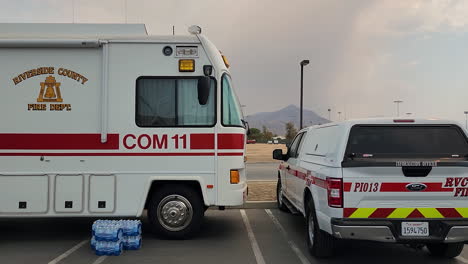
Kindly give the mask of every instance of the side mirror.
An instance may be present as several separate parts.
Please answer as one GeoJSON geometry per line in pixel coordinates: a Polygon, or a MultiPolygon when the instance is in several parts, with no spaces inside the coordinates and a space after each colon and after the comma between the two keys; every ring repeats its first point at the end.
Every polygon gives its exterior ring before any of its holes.
{"type": "Polygon", "coordinates": [[[282,153],[282,149],[275,149],[273,152],[273,159],[278,160],[282,160],[282,161],[286,160],[287,156],[282,153]]]}
{"type": "Polygon", "coordinates": [[[211,82],[210,77],[204,76],[200,77],[199,77],[197,86],[198,90],[198,100],[200,105],[206,105],[209,97],[211,85],[211,82]]]}

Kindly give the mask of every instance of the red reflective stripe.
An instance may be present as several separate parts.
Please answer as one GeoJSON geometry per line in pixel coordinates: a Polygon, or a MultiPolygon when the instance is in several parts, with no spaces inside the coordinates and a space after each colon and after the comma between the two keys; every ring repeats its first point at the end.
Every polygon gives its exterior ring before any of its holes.
{"type": "Polygon", "coordinates": [[[412,212],[405,218],[425,218],[424,214],[423,216],[422,214],[418,209],[414,209],[413,212],[412,212]]]}
{"type": "Polygon", "coordinates": [[[327,189],[328,185],[326,180],[320,179],[322,178],[313,177],[313,184],[319,187],[327,189]]]}
{"type": "Polygon", "coordinates": [[[298,171],[296,171],[296,176],[301,179],[305,180],[307,175],[308,174],[298,171]]]}
{"type": "MultiPolygon", "coordinates": [[[[409,192],[409,190],[405,187],[411,182],[399,183],[387,182],[381,184],[380,192],[409,192]]],[[[452,192],[455,190],[452,188],[446,188],[442,187],[443,183],[432,182],[430,183],[423,183],[428,187],[424,190],[420,192],[452,192]]]]}
{"type": "Polygon", "coordinates": [[[218,134],[218,149],[244,149],[244,134],[218,134]]]}
{"type": "Polygon", "coordinates": [[[343,211],[343,217],[349,217],[359,208],[344,208],[343,211]]]}
{"type": "Polygon", "coordinates": [[[107,134],[107,143],[101,143],[101,134],[86,134],[81,134],[0,134],[0,149],[9,150],[15,149],[32,150],[92,150],[115,149],[119,149],[119,134],[107,134]]]}
{"type": "Polygon", "coordinates": [[[377,210],[372,213],[369,217],[370,218],[386,218],[396,209],[394,208],[378,208],[377,210]]]}
{"type": "Polygon", "coordinates": [[[190,134],[190,149],[214,149],[215,144],[214,141],[214,134],[190,134]]]}
{"type": "Polygon", "coordinates": [[[348,182],[345,182],[344,185],[344,192],[349,192],[351,191],[352,183],[348,182]]]}
{"type": "Polygon", "coordinates": [[[444,217],[449,218],[463,218],[463,216],[459,214],[459,212],[454,208],[436,208],[444,217]]]}

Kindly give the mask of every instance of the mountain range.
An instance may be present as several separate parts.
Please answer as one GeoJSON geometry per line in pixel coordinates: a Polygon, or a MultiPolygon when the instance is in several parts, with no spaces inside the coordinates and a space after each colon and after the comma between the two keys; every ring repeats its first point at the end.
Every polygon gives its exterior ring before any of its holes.
{"type": "MultiPolygon", "coordinates": [[[[286,107],[277,111],[271,112],[262,112],[246,116],[246,120],[249,124],[250,128],[257,128],[261,130],[264,125],[267,128],[275,134],[280,135],[286,135],[285,124],[288,122],[293,122],[296,128],[299,129],[299,124],[300,108],[295,105],[290,105],[286,107]]],[[[308,126],[327,123],[330,121],[320,116],[313,111],[304,109],[303,114],[304,126],[308,126]]]]}

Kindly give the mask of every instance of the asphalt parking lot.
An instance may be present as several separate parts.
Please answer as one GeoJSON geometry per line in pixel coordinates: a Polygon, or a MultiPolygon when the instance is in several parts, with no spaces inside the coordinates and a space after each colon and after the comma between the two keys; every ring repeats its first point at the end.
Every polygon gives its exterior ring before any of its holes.
{"type": "Polygon", "coordinates": [[[202,231],[196,238],[184,241],[164,240],[159,239],[150,234],[144,221],[143,236],[143,247],[137,251],[126,251],[119,257],[97,257],[89,248],[90,229],[93,219],[50,219],[46,220],[26,219],[15,220],[1,219],[0,224],[1,235],[0,244],[0,263],[78,263],[83,264],[116,263],[219,263],[227,264],[252,263],[347,263],[468,263],[468,246],[461,256],[453,260],[437,259],[429,256],[425,250],[416,250],[403,245],[383,244],[366,242],[346,241],[339,244],[334,259],[315,259],[308,254],[305,244],[305,223],[302,217],[281,212],[276,209],[231,209],[226,211],[208,210],[202,231]]]}

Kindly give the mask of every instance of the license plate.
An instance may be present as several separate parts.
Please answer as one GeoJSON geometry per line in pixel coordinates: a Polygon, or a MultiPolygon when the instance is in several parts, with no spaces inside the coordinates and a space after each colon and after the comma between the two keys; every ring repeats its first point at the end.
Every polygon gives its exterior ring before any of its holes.
{"type": "Polygon", "coordinates": [[[402,236],[410,236],[425,237],[429,236],[429,226],[428,222],[402,222],[401,231],[402,229],[402,236]]]}

